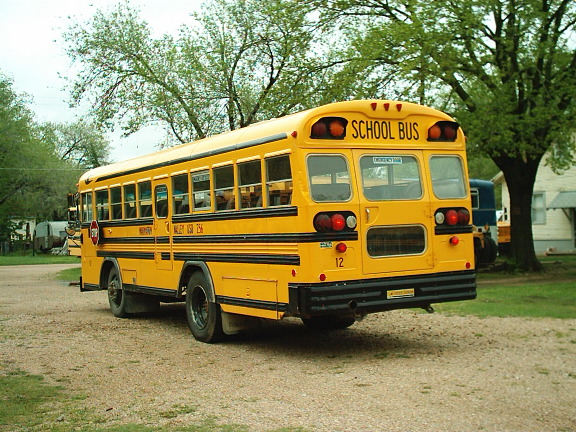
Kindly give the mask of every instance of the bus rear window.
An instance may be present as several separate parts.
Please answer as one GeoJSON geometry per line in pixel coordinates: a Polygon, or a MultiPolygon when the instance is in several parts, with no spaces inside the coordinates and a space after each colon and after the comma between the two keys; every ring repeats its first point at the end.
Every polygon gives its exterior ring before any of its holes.
{"type": "Polygon", "coordinates": [[[367,155],[360,159],[362,178],[363,192],[366,198],[371,201],[398,200],[415,200],[422,198],[422,190],[419,166],[418,161],[414,156],[398,155],[367,155]]]}
{"type": "Polygon", "coordinates": [[[434,156],[430,158],[430,172],[432,179],[433,190],[436,197],[440,199],[449,199],[462,198],[466,197],[466,187],[464,179],[464,172],[461,159],[456,156],[434,156]]]}
{"type": "Polygon", "coordinates": [[[340,155],[310,155],[307,161],[310,189],[310,193],[313,200],[317,202],[335,202],[348,201],[351,197],[350,175],[346,158],[340,155]]]}

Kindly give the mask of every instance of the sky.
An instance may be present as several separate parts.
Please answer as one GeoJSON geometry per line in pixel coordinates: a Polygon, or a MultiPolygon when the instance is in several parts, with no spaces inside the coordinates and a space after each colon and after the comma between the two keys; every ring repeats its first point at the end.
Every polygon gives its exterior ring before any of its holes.
{"type": "MultiPolygon", "coordinates": [[[[68,27],[71,19],[80,22],[88,20],[99,9],[109,9],[119,2],[118,0],[0,0],[0,72],[13,79],[13,88],[18,94],[25,93],[33,100],[29,107],[35,113],[37,122],[51,121],[61,123],[73,122],[84,115],[83,111],[68,106],[69,94],[63,89],[65,82],[59,75],[65,76],[73,72],[66,53],[62,34],[68,27]]],[[[139,8],[142,16],[152,28],[154,38],[169,33],[174,34],[182,24],[192,22],[190,13],[200,8],[201,0],[131,0],[130,4],[139,8]]],[[[119,132],[107,134],[112,146],[111,159],[116,162],[156,151],[158,143],[162,141],[164,133],[161,129],[150,127],[127,138],[122,138],[119,132]]]]}

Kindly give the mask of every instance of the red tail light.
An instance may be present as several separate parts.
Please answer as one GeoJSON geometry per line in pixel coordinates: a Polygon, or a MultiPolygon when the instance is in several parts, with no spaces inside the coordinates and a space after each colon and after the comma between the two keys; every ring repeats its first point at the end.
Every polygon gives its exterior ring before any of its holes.
{"type": "Polygon", "coordinates": [[[342,231],[346,225],[346,223],[345,218],[340,214],[338,213],[331,216],[331,226],[334,231],[342,231]]]}
{"type": "Polygon", "coordinates": [[[468,224],[470,221],[470,214],[468,210],[464,209],[460,209],[458,212],[458,223],[461,225],[468,225],[468,224]]]}
{"type": "Polygon", "coordinates": [[[326,214],[321,213],[316,215],[313,222],[314,228],[315,228],[317,232],[326,232],[330,231],[332,226],[331,219],[327,214],[326,214]]]}
{"type": "Polygon", "coordinates": [[[441,208],[435,211],[435,221],[438,226],[468,226],[470,222],[470,212],[465,208],[441,208]]]}
{"type": "Polygon", "coordinates": [[[313,221],[313,225],[315,230],[322,233],[329,232],[354,231],[356,227],[356,216],[351,211],[343,211],[339,212],[322,212],[315,215],[313,221]]]}
{"type": "Polygon", "coordinates": [[[455,225],[458,223],[459,219],[458,214],[456,210],[450,209],[452,210],[448,210],[445,214],[445,220],[448,225],[455,225]]]}

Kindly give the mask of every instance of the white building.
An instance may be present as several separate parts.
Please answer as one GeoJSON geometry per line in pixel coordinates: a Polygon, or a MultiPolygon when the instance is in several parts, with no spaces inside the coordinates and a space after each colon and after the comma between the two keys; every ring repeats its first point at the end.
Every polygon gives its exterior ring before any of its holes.
{"type": "MultiPolygon", "coordinates": [[[[543,254],[547,252],[572,253],[576,252],[576,166],[572,166],[570,169],[559,175],[553,172],[551,168],[541,161],[535,181],[532,203],[532,227],[536,254],[543,254]]],[[[503,174],[500,173],[491,180],[496,184],[502,184],[502,207],[506,216],[510,206],[510,201],[508,189],[503,174]]]]}

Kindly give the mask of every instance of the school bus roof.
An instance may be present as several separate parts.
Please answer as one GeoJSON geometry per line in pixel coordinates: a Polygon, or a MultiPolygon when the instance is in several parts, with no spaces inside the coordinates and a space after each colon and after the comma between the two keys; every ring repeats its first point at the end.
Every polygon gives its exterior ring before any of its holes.
{"type": "Polygon", "coordinates": [[[343,115],[355,113],[361,113],[368,117],[401,120],[417,112],[421,114],[435,117],[439,120],[453,120],[448,115],[431,108],[411,103],[385,100],[357,100],[332,103],[283,117],[264,121],[239,129],[159,151],[135,158],[96,168],[85,173],[80,177],[79,184],[84,185],[126,174],[134,173],[150,168],[156,168],[172,164],[176,161],[184,161],[240,148],[250,145],[254,145],[288,138],[293,131],[300,131],[309,120],[328,115],[343,115]]]}

